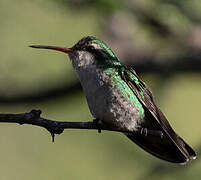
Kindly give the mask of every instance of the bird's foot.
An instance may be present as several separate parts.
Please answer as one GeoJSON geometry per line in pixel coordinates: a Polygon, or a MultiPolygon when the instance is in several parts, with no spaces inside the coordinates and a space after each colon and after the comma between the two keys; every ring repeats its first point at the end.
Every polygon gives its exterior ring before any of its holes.
{"type": "Polygon", "coordinates": [[[160,137],[162,139],[164,136],[163,132],[159,130],[152,130],[145,128],[140,127],[139,126],[138,131],[140,134],[140,135],[147,136],[151,135],[152,136],[160,137]]]}
{"type": "Polygon", "coordinates": [[[102,120],[98,119],[94,119],[93,122],[97,125],[98,129],[98,133],[101,133],[101,128],[103,123],[102,120]]]}

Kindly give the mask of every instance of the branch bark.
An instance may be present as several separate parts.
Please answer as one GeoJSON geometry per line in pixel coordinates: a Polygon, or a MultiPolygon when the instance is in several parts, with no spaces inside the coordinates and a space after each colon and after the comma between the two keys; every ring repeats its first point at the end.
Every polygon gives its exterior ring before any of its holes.
{"type": "Polygon", "coordinates": [[[112,131],[121,132],[129,134],[130,133],[134,134],[133,133],[144,136],[149,136],[147,135],[156,136],[162,138],[163,138],[163,132],[161,131],[147,129],[140,126],[138,127],[133,131],[128,131],[128,129],[124,129],[116,126],[109,125],[104,123],[101,120],[97,119],[92,120],[94,121],[84,122],[66,122],[50,120],[44,118],[40,116],[42,112],[41,110],[36,110],[34,109],[29,112],[25,113],[13,114],[0,114],[0,123],[17,123],[21,125],[26,124],[42,127],[49,131],[52,137],[52,142],[54,142],[54,140],[55,134],[59,134],[63,133],[64,129],[85,129],[98,130],[99,133],[101,133],[101,130],[105,130],[112,131]]]}
{"type": "Polygon", "coordinates": [[[52,137],[52,141],[54,142],[54,140],[55,134],[59,134],[63,133],[64,129],[87,129],[98,130],[98,132],[101,132],[101,130],[105,130],[121,132],[128,132],[121,129],[119,129],[116,127],[114,127],[108,126],[104,124],[100,124],[97,120],[86,122],[66,122],[50,120],[44,118],[40,116],[42,112],[41,110],[36,110],[34,109],[29,112],[25,113],[13,114],[0,114],[0,123],[17,123],[21,125],[26,124],[34,125],[37,126],[42,127],[49,131],[52,137]]]}

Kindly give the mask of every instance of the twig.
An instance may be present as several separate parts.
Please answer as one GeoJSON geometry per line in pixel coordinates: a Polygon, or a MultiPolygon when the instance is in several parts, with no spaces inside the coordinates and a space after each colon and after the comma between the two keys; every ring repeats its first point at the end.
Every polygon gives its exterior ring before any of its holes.
{"type": "Polygon", "coordinates": [[[119,128],[119,127],[103,123],[102,121],[98,119],[94,119],[93,121],[85,122],[66,122],[50,120],[43,118],[40,116],[42,112],[41,110],[36,110],[34,109],[30,111],[31,112],[16,114],[0,114],[0,123],[17,123],[21,125],[25,124],[29,124],[37,126],[42,127],[49,131],[52,137],[52,142],[54,142],[55,134],[59,134],[63,133],[64,129],[85,129],[98,130],[98,133],[101,133],[101,130],[106,130],[110,131],[123,132],[129,134],[136,134],[144,136],[149,136],[147,135],[156,136],[162,138],[163,138],[163,132],[161,131],[147,129],[140,126],[136,127],[135,131],[128,131],[128,129],[119,128]]]}
{"type": "Polygon", "coordinates": [[[21,125],[25,124],[29,124],[45,128],[46,129],[49,131],[52,137],[52,141],[54,142],[54,138],[55,134],[59,134],[63,133],[64,129],[89,129],[98,130],[98,132],[102,132],[99,130],[105,130],[121,132],[129,132],[127,131],[123,131],[121,128],[121,130],[116,127],[113,127],[102,124],[100,126],[100,122],[96,121],[96,120],[88,122],[66,122],[56,121],[50,120],[43,118],[40,116],[42,112],[41,110],[34,110],[34,109],[30,111],[31,112],[16,114],[0,114],[0,123],[4,122],[7,123],[18,123],[21,125]]]}

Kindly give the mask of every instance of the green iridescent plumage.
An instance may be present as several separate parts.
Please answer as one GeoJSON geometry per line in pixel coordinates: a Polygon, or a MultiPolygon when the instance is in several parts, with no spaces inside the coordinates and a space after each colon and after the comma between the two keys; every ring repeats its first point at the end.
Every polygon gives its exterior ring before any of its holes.
{"type": "Polygon", "coordinates": [[[93,40],[90,42],[94,43],[98,43],[96,44],[100,45],[100,47],[104,49],[109,55],[115,59],[117,59],[115,55],[112,51],[107,45],[102,42],[98,40],[93,40]]]}
{"type": "MultiPolygon", "coordinates": [[[[104,72],[112,77],[111,80],[111,85],[116,85],[117,88],[122,95],[134,106],[138,109],[141,119],[143,119],[145,115],[144,113],[144,109],[142,105],[139,101],[135,94],[133,92],[124,80],[122,79],[120,74],[124,74],[125,69],[124,66],[118,59],[112,51],[107,45],[102,42],[98,40],[92,40],[91,43],[95,43],[99,45],[104,51],[108,53],[108,57],[100,62],[98,67],[103,69],[104,72]],[[119,71],[116,70],[119,68],[119,71]]],[[[138,85],[140,84],[139,80],[138,79],[134,74],[130,73],[129,72],[129,77],[132,81],[138,85]]],[[[143,99],[143,89],[141,89],[140,93],[143,99]]]]}
{"type": "MultiPolygon", "coordinates": [[[[111,76],[111,86],[115,85],[115,86],[124,97],[138,110],[140,115],[141,119],[143,119],[145,115],[144,114],[144,110],[142,104],[141,104],[136,96],[127,84],[121,77],[119,73],[121,73],[123,74],[125,69],[123,65],[118,59],[112,51],[107,45],[102,42],[98,40],[92,40],[91,43],[95,43],[101,47],[108,55],[104,60],[100,61],[100,62],[98,67],[103,69],[103,71],[107,74],[111,76]],[[119,71],[116,70],[120,67],[119,71]]],[[[139,84],[139,81],[137,77],[130,73],[130,78],[137,84],[139,84]]],[[[143,91],[141,94],[143,95],[143,91]]]]}
{"type": "Polygon", "coordinates": [[[144,109],[142,105],[139,101],[138,99],[130,88],[124,80],[122,80],[121,75],[120,77],[118,70],[117,72],[115,68],[108,68],[104,70],[105,73],[111,76],[111,86],[115,85],[115,86],[119,91],[132,105],[138,109],[141,119],[143,119],[145,115],[144,113],[144,109]]]}

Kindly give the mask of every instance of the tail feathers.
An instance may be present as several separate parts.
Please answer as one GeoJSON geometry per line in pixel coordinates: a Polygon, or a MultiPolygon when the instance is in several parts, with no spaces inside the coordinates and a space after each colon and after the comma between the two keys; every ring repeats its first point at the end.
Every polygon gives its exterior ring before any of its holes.
{"type": "Polygon", "coordinates": [[[159,137],[148,136],[144,136],[140,134],[125,134],[128,138],[138,145],[146,151],[155,156],[161,159],[171,162],[175,163],[179,163],[184,164],[188,162],[188,161],[196,158],[196,155],[194,151],[181,137],[177,136],[177,140],[176,141],[172,140],[166,133],[165,136],[163,138],[159,137]]]}
{"type": "Polygon", "coordinates": [[[196,154],[194,150],[180,137],[178,135],[178,141],[182,141],[181,142],[183,145],[183,150],[185,150],[190,161],[191,160],[196,159],[196,154]]]}

